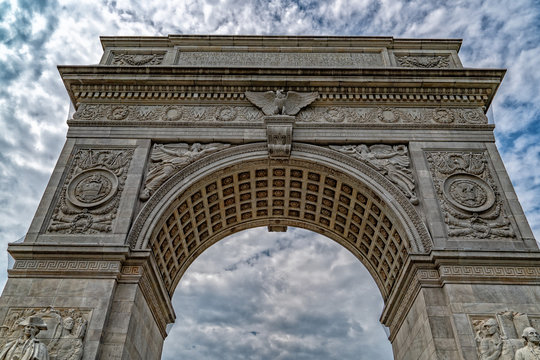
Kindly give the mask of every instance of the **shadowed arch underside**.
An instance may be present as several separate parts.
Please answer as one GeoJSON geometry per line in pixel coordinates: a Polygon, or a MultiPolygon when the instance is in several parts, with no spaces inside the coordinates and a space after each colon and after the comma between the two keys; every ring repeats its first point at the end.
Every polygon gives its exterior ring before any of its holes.
{"type": "Polygon", "coordinates": [[[147,247],[152,250],[166,289],[171,295],[186,269],[205,249],[226,236],[244,229],[275,224],[300,227],[320,233],[333,239],[351,251],[367,268],[374,278],[385,300],[390,294],[411,247],[405,231],[386,202],[361,182],[344,173],[319,164],[296,160],[291,160],[285,163],[257,160],[228,167],[213,173],[195,182],[170,202],[151,234],[147,247]]]}

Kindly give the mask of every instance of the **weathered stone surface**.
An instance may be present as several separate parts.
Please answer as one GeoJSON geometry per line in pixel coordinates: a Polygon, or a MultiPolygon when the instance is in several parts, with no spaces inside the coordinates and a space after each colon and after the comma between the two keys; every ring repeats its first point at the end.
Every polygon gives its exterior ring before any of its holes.
{"type": "Polygon", "coordinates": [[[40,333],[50,355],[59,359],[159,359],[167,324],[176,320],[170,299],[185,270],[205,249],[231,233],[256,226],[268,226],[269,231],[285,231],[288,226],[298,226],[328,235],[349,250],[365,265],[377,284],[386,305],[380,320],[388,326],[396,360],[478,359],[506,360],[525,352],[520,337],[525,329],[540,326],[540,253],[495,146],[492,126],[485,115],[505,71],[462,68],[458,55],[460,41],[349,37],[208,37],[174,35],[158,38],[103,38],[104,52],[100,66],[58,67],[76,111],[69,121],[68,138],[24,243],[8,247],[15,261],[0,301],[0,346],[15,338],[13,326],[31,316],[41,317],[52,330],[40,333]]]}

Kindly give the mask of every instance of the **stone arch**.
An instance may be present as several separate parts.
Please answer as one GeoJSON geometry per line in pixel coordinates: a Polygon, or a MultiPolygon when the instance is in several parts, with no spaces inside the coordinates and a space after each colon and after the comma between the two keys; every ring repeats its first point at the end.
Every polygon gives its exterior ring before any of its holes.
{"type": "Polygon", "coordinates": [[[290,161],[268,161],[266,143],[256,143],[231,147],[195,162],[179,172],[158,189],[145,205],[135,222],[128,239],[131,247],[137,249],[151,249],[165,287],[170,296],[187,268],[205,249],[228,235],[241,230],[266,225],[295,226],[321,233],[336,241],[353,253],[367,268],[377,284],[385,301],[389,297],[409,253],[427,253],[431,248],[431,241],[424,225],[411,203],[396,187],[373,169],[359,161],[330,149],[306,144],[293,144],[290,161]]]}

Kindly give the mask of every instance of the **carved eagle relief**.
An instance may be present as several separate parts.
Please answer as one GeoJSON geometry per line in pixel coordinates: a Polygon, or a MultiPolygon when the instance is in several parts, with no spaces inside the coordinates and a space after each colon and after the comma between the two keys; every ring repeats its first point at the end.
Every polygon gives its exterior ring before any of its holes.
{"type": "Polygon", "coordinates": [[[318,92],[304,93],[300,93],[293,91],[288,91],[285,95],[282,90],[277,90],[276,92],[272,91],[262,92],[251,92],[249,91],[245,92],[246,98],[256,106],[262,110],[264,114],[268,116],[277,115],[287,115],[294,116],[303,108],[310,104],[318,98],[318,92]]]}

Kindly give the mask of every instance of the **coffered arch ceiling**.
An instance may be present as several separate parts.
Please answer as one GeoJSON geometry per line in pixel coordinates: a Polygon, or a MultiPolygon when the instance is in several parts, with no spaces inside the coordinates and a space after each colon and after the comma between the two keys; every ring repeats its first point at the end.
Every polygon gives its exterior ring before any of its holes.
{"type": "Polygon", "coordinates": [[[269,161],[264,144],[252,144],[233,147],[212,155],[191,164],[158,189],[143,209],[135,223],[130,236],[130,243],[134,248],[151,249],[164,285],[171,296],[181,277],[188,267],[205,249],[226,236],[245,229],[269,225],[294,226],[314,231],[335,240],[354,254],[369,270],[386,301],[392,290],[409,254],[427,252],[431,246],[431,241],[423,224],[409,201],[387,180],[364,164],[325,148],[303,144],[294,144],[290,161],[269,161]]]}

